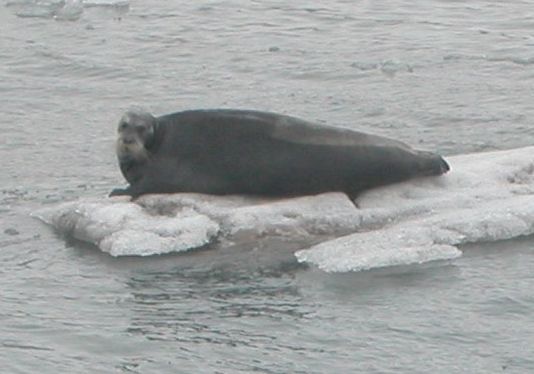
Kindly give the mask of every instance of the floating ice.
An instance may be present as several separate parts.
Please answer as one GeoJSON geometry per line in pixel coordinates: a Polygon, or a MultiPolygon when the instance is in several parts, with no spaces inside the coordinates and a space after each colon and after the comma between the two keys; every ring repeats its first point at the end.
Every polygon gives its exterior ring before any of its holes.
{"type": "Polygon", "coordinates": [[[344,194],[334,193],[287,199],[263,199],[239,196],[213,196],[197,194],[145,195],[133,203],[122,197],[74,201],[41,211],[35,214],[65,235],[95,244],[102,250],[114,256],[129,255],[150,255],[191,250],[205,246],[216,241],[223,246],[229,242],[240,243],[252,243],[263,238],[282,237],[303,243],[303,247],[319,243],[296,253],[298,261],[316,266],[326,271],[344,272],[454,258],[462,255],[456,246],[467,243],[501,240],[534,233],[534,146],[514,150],[448,157],[452,170],[445,176],[418,179],[369,191],[357,198],[357,209],[344,194]]]}
{"type": "Polygon", "coordinates": [[[362,213],[387,217],[391,221],[379,229],[356,233],[322,243],[305,250],[298,251],[296,255],[299,261],[313,264],[326,271],[352,271],[392,265],[426,262],[430,260],[453,258],[460,255],[457,245],[468,243],[502,240],[534,233],[534,146],[513,150],[448,157],[452,172],[442,177],[419,179],[370,191],[359,197],[357,201],[362,213]]]}
{"type": "Polygon", "coordinates": [[[94,7],[100,7],[121,8],[129,8],[130,2],[129,0],[83,0],[83,4],[85,8],[94,7]]]}
{"type": "Polygon", "coordinates": [[[275,236],[302,240],[327,234],[342,234],[354,231],[357,226],[357,212],[354,206],[343,193],[331,193],[322,195],[287,199],[270,200],[237,196],[222,197],[196,194],[146,195],[131,203],[125,197],[94,200],[82,199],[39,211],[33,215],[52,226],[64,235],[94,244],[102,250],[114,256],[132,255],[141,256],[185,251],[205,246],[219,239],[243,242],[251,242],[264,237],[275,236]]]}
{"type": "Polygon", "coordinates": [[[172,214],[186,207],[209,217],[220,224],[224,236],[233,240],[248,240],[268,236],[281,236],[305,238],[311,236],[338,233],[345,233],[353,231],[358,227],[358,213],[353,204],[346,195],[339,193],[329,193],[316,196],[309,196],[287,199],[267,199],[238,196],[223,197],[197,194],[151,195],[143,196],[138,202],[146,209],[152,212],[168,212],[172,214]]]}
{"type": "Polygon", "coordinates": [[[83,11],[83,4],[82,0],[65,0],[63,6],[55,11],[54,17],[56,20],[67,21],[75,21],[79,19],[82,15],[83,11]]]}
{"type": "Polygon", "coordinates": [[[129,7],[129,0],[10,0],[6,2],[6,6],[12,9],[17,16],[24,18],[32,17],[41,18],[52,18],[59,21],[75,21],[81,18],[85,8],[101,7],[110,8],[118,10],[127,10],[129,7]]]}
{"type": "Polygon", "coordinates": [[[56,207],[43,210],[34,215],[51,225],[64,235],[97,245],[103,251],[115,256],[133,255],[142,256],[185,251],[207,245],[216,237],[220,229],[218,224],[207,217],[185,208],[174,216],[152,215],[137,204],[128,202],[123,199],[104,199],[102,200],[83,200],[61,204],[56,207]]]}

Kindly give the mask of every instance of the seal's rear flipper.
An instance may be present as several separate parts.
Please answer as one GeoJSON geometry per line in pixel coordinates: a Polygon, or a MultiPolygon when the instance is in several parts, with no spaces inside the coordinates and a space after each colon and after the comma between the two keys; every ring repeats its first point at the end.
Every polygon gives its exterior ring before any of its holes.
{"type": "Polygon", "coordinates": [[[440,156],[439,157],[440,167],[440,171],[442,171],[438,174],[443,174],[447,173],[450,169],[450,167],[448,163],[440,156]]]}
{"type": "Polygon", "coordinates": [[[449,164],[439,155],[431,152],[421,151],[418,155],[425,157],[420,159],[418,167],[420,175],[432,176],[436,176],[441,175],[447,173],[450,169],[449,164]]]}

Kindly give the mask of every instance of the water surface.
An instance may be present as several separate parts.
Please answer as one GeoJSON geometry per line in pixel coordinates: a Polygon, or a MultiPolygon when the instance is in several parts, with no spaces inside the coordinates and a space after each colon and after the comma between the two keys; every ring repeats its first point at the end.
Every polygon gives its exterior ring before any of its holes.
{"type": "MultiPolygon", "coordinates": [[[[129,6],[103,6],[97,2],[67,2],[68,10],[56,2],[8,1],[0,6],[0,96],[2,103],[0,154],[0,231],[2,295],[0,302],[0,362],[6,373],[206,372],[319,373],[332,372],[409,373],[524,373],[534,370],[534,299],[532,295],[534,255],[532,238],[469,246],[460,259],[423,265],[335,275],[297,265],[291,254],[259,261],[246,250],[228,257],[207,251],[189,255],[115,259],[81,243],[66,242],[28,214],[45,206],[83,197],[100,197],[123,183],[112,149],[116,123],[125,108],[140,104],[158,115],[189,108],[229,107],[268,110],[389,136],[447,155],[521,147],[533,144],[534,29],[530,2],[368,1],[303,2],[300,6],[280,1],[217,1],[203,2],[131,1],[129,6]]],[[[279,253],[285,244],[274,242],[269,250],[279,253]]]]}

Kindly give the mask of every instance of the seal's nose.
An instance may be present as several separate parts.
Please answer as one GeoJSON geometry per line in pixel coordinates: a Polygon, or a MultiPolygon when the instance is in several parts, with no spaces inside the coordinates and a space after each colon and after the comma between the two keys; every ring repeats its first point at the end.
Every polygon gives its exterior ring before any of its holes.
{"type": "Polygon", "coordinates": [[[128,145],[135,143],[135,141],[134,137],[123,137],[122,140],[123,144],[128,145]]]}

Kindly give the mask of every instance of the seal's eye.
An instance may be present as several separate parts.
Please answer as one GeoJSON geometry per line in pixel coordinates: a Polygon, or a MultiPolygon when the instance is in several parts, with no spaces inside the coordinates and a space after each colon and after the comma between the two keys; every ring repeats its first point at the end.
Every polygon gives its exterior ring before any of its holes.
{"type": "Polygon", "coordinates": [[[122,122],[121,124],[120,122],[119,129],[120,130],[125,130],[127,126],[128,126],[126,122],[122,122]]]}

